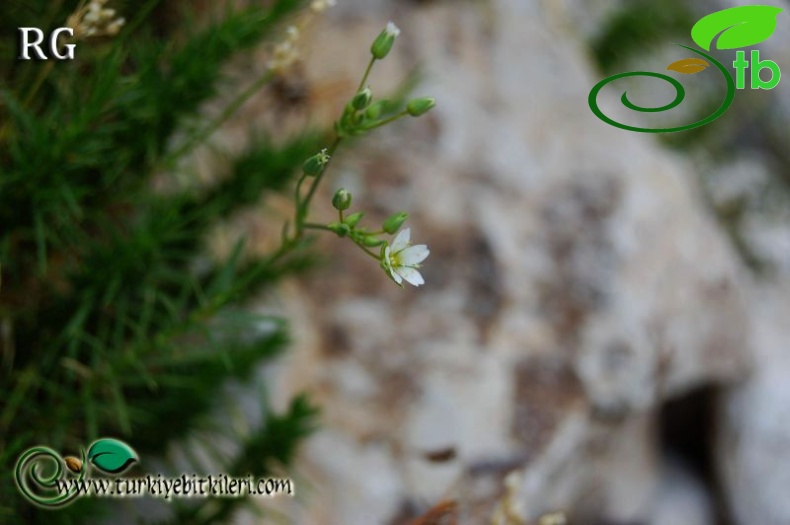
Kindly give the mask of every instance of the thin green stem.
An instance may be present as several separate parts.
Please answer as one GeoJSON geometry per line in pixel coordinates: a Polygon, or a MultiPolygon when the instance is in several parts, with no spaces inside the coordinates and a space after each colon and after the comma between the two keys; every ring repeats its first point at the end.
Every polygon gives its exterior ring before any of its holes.
{"type": "Polygon", "coordinates": [[[27,107],[31,102],[43,84],[43,83],[53,68],[55,63],[54,61],[48,61],[44,67],[40,69],[33,85],[22,102],[22,107],[27,107]]]}
{"type": "Polygon", "coordinates": [[[135,16],[130,22],[125,25],[119,39],[124,38],[133,33],[149,14],[162,0],[148,0],[143,6],[135,10],[135,16]]]}
{"type": "MultiPolygon", "coordinates": [[[[310,204],[335,153],[344,137],[338,135],[327,149],[328,160],[319,174],[314,177],[307,192],[306,196],[302,199],[302,186],[307,176],[303,174],[297,182],[294,195],[295,207],[295,232],[291,238],[284,234],[280,246],[269,258],[269,264],[274,263],[296,247],[307,229],[333,232],[328,226],[319,224],[306,222],[310,204]]],[[[363,90],[376,60],[373,56],[367,66],[358,87],[357,92],[363,90]]],[[[353,240],[356,245],[372,258],[379,260],[379,256],[357,241],[353,240]]],[[[404,116],[406,112],[389,118],[369,128],[373,129],[384,125],[404,116]]],[[[344,218],[344,212],[339,210],[338,216],[342,224],[344,218]]]]}
{"type": "Polygon", "coordinates": [[[301,187],[304,181],[309,175],[303,173],[296,184],[294,197],[295,207],[295,216],[294,218],[297,230],[298,232],[299,229],[302,205],[301,202],[301,187]]]}
{"type": "Polygon", "coordinates": [[[307,195],[298,208],[297,236],[301,236],[302,226],[306,218],[310,203],[322,179],[323,175],[327,170],[342,139],[343,138],[338,136],[327,150],[327,154],[329,159],[321,171],[313,180],[307,195]]]}
{"type": "Polygon", "coordinates": [[[275,77],[272,69],[267,69],[267,71],[257,80],[241,93],[229,104],[225,108],[222,112],[205,127],[195,132],[178,148],[165,158],[164,164],[169,164],[191,150],[198,144],[204,141],[226,121],[245,103],[258,91],[275,77]]]}
{"type": "Polygon", "coordinates": [[[303,223],[303,228],[306,229],[310,229],[326,231],[333,232],[334,234],[333,230],[328,227],[329,226],[313,223],[303,223]]]}
{"type": "Polygon", "coordinates": [[[376,59],[372,57],[369,63],[361,80],[358,88],[357,93],[364,89],[365,84],[369,76],[376,59]]]}
{"type": "Polygon", "coordinates": [[[379,261],[380,259],[379,255],[371,251],[366,247],[356,242],[355,243],[360,249],[371,257],[379,261]]]}
{"type": "Polygon", "coordinates": [[[405,110],[401,112],[388,118],[375,123],[369,126],[365,126],[364,129],[368,131],[387,125],[395,121],[408,115],[408,111],[405,110]]]}
{"type": "Polygon", "coordinates": [[[292,250],[296,243],[296,237],[283,241],[276,251],[271,254],[266,261],[266,266],[272,265],[285,255],[292,250]]]}

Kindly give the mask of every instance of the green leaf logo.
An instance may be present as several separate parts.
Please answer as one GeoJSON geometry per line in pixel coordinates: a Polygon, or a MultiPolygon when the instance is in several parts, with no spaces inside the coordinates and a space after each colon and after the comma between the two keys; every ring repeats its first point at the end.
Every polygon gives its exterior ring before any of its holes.
{"type": "Polygon", "coordinates": [[[127,469],[133,462],[138,461],[138,457],[133,449],[124,443],[118,440],[109,438],[103,438],[94,442],[90,447],[87,454],[87,458],[95,466],[99,469],[107,473],[116,474],[120,473],[127,469]]]}
{"type": "Polygon", "coordinates": [[[719,49],[733,49],[755,45],[769,38],[773,33],[776,27],[776,17],[783,9],[773,6],[758,5],[734,7],[713,13],[702,18],[692,27],[691,36],[695,43],[709,52],[714,39],[720,34],[715,46],[719,49]]]}

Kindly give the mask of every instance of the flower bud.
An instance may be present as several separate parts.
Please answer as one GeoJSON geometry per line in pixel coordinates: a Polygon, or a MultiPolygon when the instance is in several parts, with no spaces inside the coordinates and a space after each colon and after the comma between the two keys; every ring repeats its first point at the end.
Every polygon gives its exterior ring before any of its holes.
{"type": "Polygon", "coordinates": [[[378,247],[386,243],[386,241],[378,238],[373,235],[362,236],[361,241],[364,246],[373,248],[378,247]]]}
{"type": "Polygon", "coordinates": [[[382,228],[386,233],[391,234],[396,233],[407,219],[409,215],[405,212],[399,212],[388,217],[384,222],[382,228]]]}
{"type": "Polygon", "coordinates": [[[328,225],[327,226],[330,230],[335,233],[340,237],[345,237],[350,233],[351,229],[347,224],[335,222],[328,225]]]}
{"type": "Polygon", "coordinates": [[[344,219],[344,224],[351,228],[353,228],[359,223],[362,218],[364,214],[363,212],[357,212],[350,215],[344,219]]]}
{"type": "Polygon", "coordinates": [[[326,152],[326,148],[317,154],[307,159],[303,164],[302,168],[304,173],[309,176],[316,176],[323,172],[324,167],[331,157],[326,152]]]}
{"type": "Polygon", "coordinates": [[[383,100],[379,100],[368,106],[365,112],[365,117],[371,120],[375,120],[379,118],[382,113],[384,107],[387,102],[383,100]]]}
{"type": "Polygon", "coordinates": [[[433,108],[436,104],[435,98],[429,97],[422,97],[411,100],[407,105],[407,111],[411,116],[416,117],[420,116],[426,113],[433,108]]]}
{"type": "Polygon", "coordinates": [[[363,110],[369,106],[372,100],[372,93],[370,88],[365,88],[357,93],[354,97],[351,102],[352,107],[356,110],[363,110]]]}
{"type": "Polygon", "coordinates": [[[400,31],[394,23],[389,22],[386,27],[374,41],[371,47],[371,52],[374,58],[379,60],[385,58],[390,51],[394,43],[396,37],[399,35],[400,31]]]}
{"type": "Polygon", "coordinates": [[[334,195],[332,199],[332,204],[334,208],[340,211],[346,210],[350,207],[352,200],[352,196],[347,190],[343,189],[339,189],[334,195]]]}

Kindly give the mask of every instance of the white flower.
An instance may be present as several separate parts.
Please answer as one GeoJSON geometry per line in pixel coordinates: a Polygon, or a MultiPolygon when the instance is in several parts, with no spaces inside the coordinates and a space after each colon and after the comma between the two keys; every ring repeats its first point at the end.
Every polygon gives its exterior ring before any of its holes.
{"type": "Polygon", "coordinates": [[[279,43],[275,46],[271,59],[268,64],[269,68],[276,72],[282,72],[299,60],[301,56],[299,49],[291,40],[286,40],[279,43]]]}
{"type": "Polygon", "coordinates": [[[111,8],[102,7],[107,3],[107,0],[92,0],[85,5],[84,0],[78,7],[75,12],[70,15],[67,20],[66,25],[74,30],[74,39],[79,40],[85,37],[98,36],[111,36],[117,34],[125,23],[125,19],[121,17],[116,18],[116,11],[111,8]]]}
{"type": "Polygon", "coordinates": [[[268,67],[274,71],[280,73],[287,69],[301,58],[301,54],[298,45],[298,41],[300,37],[300,31],[296,26],[292,25],[286,29],[286,38],[275,46],[268,67]]]}
{"type": "Polygon", "coordinates": [[[418,269],[423,261],[427,258],[430,253],[426,245],[410,246],[410,230],[408,228],[401,231],[395,238],[391,245],[386,245],[383,252],[381,262],[382,267],[401,288],[404,279],[415,287],[424,284],[424,280],[418,269]]]}

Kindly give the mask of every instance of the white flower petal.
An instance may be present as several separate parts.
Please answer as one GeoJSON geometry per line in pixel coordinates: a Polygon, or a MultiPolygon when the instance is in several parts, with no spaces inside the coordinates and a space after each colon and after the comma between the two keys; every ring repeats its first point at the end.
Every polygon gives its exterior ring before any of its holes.
{"type": "Polygon", "coordinates": [[[399,233],[395,238],[391,246],[392,252],[397,253],[404,249],[409,245],[410,237],[410,228],[406,228],[399,233]]]}
{"type": "Polygon", "coordinates": [[[400,34],[400,30],[392,21],[388,22],[388,23],[386,27],[386,31],[388,35],[393,36],[397,36],[400,34]]]}
{"type": "Polygon", "coordinates": [[[401,286],[403,278],[391,267],[389,267],[388,270],[391,276],[399,286],[400,284],[401,286]]]}
{"type": "Polygon", "coordinates": [[[426,259],[430,253],[426,245],[414,245],[416,246],[411,246],[401,252],[400,256],[400,261],[403,266],[414,266],[420,263],[426,259]]]}
{"type": "Polygon", "coordinates": [[[409,267],[399,267],[395,270],[401,277],[414,286],[419,286],[425,283],[425,282],[420,272],[413,268],[409,267]]]}

